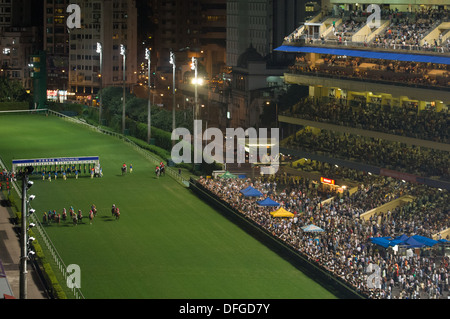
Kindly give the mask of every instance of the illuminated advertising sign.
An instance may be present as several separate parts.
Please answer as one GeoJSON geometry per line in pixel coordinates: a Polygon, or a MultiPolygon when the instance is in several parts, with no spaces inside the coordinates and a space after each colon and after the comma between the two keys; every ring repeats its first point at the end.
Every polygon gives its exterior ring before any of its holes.
{"type": "Polygon", "coordinates": [[[321,182],[325,184],[334,185],[335,185],[335,180],[322,177],[321,178],[321,182]]]}

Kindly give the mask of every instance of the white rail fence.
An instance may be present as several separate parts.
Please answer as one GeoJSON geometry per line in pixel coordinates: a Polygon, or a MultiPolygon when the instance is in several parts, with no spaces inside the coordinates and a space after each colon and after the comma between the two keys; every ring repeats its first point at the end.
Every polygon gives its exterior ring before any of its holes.
{"type": "MultiPolygon", "coordinates": [[[[68,279],[67,266],[66,266],[50,238],[39,220],[34,213],[28,216],[32,222],[36,225],[35,228],[37,231],[37,233],[40,237],[40,242],[45,243],[45,246],[49,252],[62,275],[65,281],[62,285],[66,284],[68,279]]],[[[76,287],[68,288],[73,294],[76,299],[85,299],[85,298],[80,288],[76,287]]],[[[11,180],[11,184],[21,200],[22,200],[22,193],[15,180],[11,180]]],[[[1,158],[0,159],[0,165],[2,169],[7,169],[1,158]]]]}
{"type": "MultiPolygon", "coordinates": [[[[124,141],[131,145],[136,151],[140,153],[148,160],[154,164],[158,165],[162,160],[150,152],[143,149],[135,143],[123,135],[94,126],[79,119],[70,117],[55,111],[48,109],[38,110],[54,116],[56,116],[74,123],[83,125],[97,132],[115,137],[124,141]]],[[[63,284],[67,284],[68,276],[67,267],[44,228],[39,219],[34,214],[29,216],[31,220],[36,226],[37,233],[52,257],[56,265],[66,282],[63,284]]],[[[167,173],[175,180],[185,187],[189,187],[189,181],[179,174],[173,169],[167,166],[166,169],[167,173]]],[[[76,299],[85,299],[81,289],[76,286],[70,289],[76,299]]],[[[15,180],[10,182],[21,200],[22,198],[22,193],[15,180]]],[[[3,111],[0,113],[33,113],[33,111],[27,110],[17,110],[13,111],[3,111]]],[[[6,166],[0,157],[0,166],[4,169],[8,169],[6,166]]]]}
{"type": "MultiPolygon", "coordinates": [[[[62,118],[66,120],[74,123],[83,125],[97,132],[115,137],[124,141],[131,145],[135,150],[143,155],[152,163],[158,165],[161,161],[161,159],[149,151],[143,149],[124,135],[101,128],[90,124],[82,120],[68,116],[52,110],[47,110],[50,115],[56,116],[62,118]]],[[[175,180],[185,187],[189,187],[189,181],[185,179],[182,175],[177,173],[174,169],[166,165],[166,172],[175,180]]]]}

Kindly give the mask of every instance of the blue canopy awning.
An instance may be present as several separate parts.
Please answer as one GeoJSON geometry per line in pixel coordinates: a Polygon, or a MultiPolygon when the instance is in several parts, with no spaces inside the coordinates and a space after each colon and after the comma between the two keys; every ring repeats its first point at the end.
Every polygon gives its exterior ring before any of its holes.
{"type": "Polygon", "coordinates": [[[403,243],[405,244],[412,248],[418,248],[423,247],[426,245],[416,240],[412,237],[410,237],[403,243]]]}
{"type": "Polygon", "coordinates": [[[431,247],[437,244],[439,242],[433,239],[418,235],[415,235],[411,237],[413,238],[419,242],[431,247]]]}
{"type": "Polygon", "coordinates": [[[254,189],[250,186],[249,186],[245,188],[241,190],[240,189],[240,193],[242,193],[243,194],[251,189],[254,189]]]}
{"type": "Polygon", "coordinates": [[[398,236],[393,239],[390,237],[375,237],[371,238],[371,242],[386,248],[390,246],[401,245],[405,245],[414,248],[429,246],[430,247],[440,242],[423,236],[416,235],[409,237],[404,234],[399,236],[398,236]]]}
{"type": "Polygon", "coordinates": [[[264,195],[261,192],[256,189],[255,190],[252,186],[252,188],[244,192],[243,193],[245,197],[258,197],[264,195]]]}
{"type": "Polygon", "coordinates": [[[268,196],[267,198],[261,201],[257,201],[257,205],[258,204],[261,206],[279,206],[281,205],[270,198],[268,196]]]}
{"type": "Polygon", "coordinates": [[[372,237],[371,240],[372,243],[383,247],[386,248],[390,246],[391,246],[391,242],[388,238],[390,237],[372,237]]]}
{"type": "Polygon", "coordinates": [[[298,53],[312,53],[327,54],[343,56],[347,56],[367,58],[401,61],[412,62],[434,63],[441,64],[450,64],[450,57],[433,55],[415,54],[397,53],[364,50],[341,49],[322,47],[300,46],[283,45],[273,50],[276,51],[298,53]]]}

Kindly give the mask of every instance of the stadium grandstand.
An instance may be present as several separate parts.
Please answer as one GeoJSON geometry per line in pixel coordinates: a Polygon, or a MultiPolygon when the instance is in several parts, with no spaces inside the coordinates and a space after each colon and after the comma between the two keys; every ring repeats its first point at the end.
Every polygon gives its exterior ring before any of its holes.
{"type": "Polygon", "coordinates": [[[448,2],[438,0],[416,5],[407,0],[372,1],[359,4],[343,0],[330,0],[320,11],[286,37],[284,43],[274,51],[295,55],[295,62],[284,75],[285,84],[308,87],[308,94],[289,107],[278,106],[278,121],[282,137],[280,142],[281,168],[274,176],[259,175],[253,166],[239,169],[229,164],[228,170],[237,175],[233,178],[207,177],[196,181],[197,186],[287,245],[308,260],[369,299],[449,299],[450,224],[447,193],[450,188],[450,139],[448,106],[450,102],[450,14],[448,2]],[[366,268],[371,263],[379,265],[380,281],[377,287],[371,286],[366,268]],[[262,195],[247,196],[245,190],[250,186],[262,195]],[[375,11],[378,20],[368,23],[375,11]],[[284,209],[283,215],[275,214],[280,206],[284,209]]]}
{"type": "Polygon", "coordinates": [[[450,70],[450,12],[446,1],[435,1],[428,5],[413,5],[406,1],[393,1],[389,3],[378,1],[371,1],[372,6],[332,0],[329,7],[323,7],[322,11],[285,37],[284,44],[274,50],[296,55],[295,62],[284,75],[285,83],[309,87],[309,94],[291,107],[279,112],[278,121],[285,137],[281,148],[282,152],[296,154],[298,158],[327,159],[337,165],[336,156],[346,165],[367,164],[366,169],[398,171],[404,174],[415,174],[414,181],[449,189],[450,183],[449,166],[449,123],[448,106],[450,102],[449,80],[450,70]]]}

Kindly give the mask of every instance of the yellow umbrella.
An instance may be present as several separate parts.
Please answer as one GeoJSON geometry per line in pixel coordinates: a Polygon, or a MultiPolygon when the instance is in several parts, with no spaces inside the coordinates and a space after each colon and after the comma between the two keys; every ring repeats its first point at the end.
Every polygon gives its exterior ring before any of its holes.
{"type": "Polygon", "coordinates": [[[286,210],[282,207],[280,207],[280,208],[273,212],[271,212],[271,215],[274,217],[294,217],[294,214],[286,210]]]}

